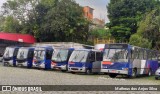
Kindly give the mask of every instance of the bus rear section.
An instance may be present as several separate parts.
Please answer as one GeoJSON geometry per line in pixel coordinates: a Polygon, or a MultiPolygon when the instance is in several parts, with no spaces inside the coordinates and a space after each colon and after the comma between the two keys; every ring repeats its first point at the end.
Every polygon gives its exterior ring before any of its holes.
{"type": "Polygon", "coordinates": [[[18,52],[16,62],[17,66],[31,68],[32,66],[33,57],[34,53],[34,48],[28,47],[21,47],[18,52]]]}
{"type": "Polygon", "coordinates": [[[103,56],[102,67],[101,72],[108,73],[110,77],[114,78],[115,77],[118,75],[125,75],[129,77],[135,77],[139,75],[150,75],[154,74],[157,68],[158,68],[158,64],[157,55],[156,51],[151,50],[135,46],[134,46],[127,44],[106,44],[105,47],[103,56]]]}
{"type": "Polygon", "coordinates": [[[16,66],[16,58],[18,51],[19,47],[6,47],[3,57],[3,60],[2,61],[4,66],[16,66]]]}
{"type": "Polygon", "coordinates": [[[52,56],[51,68],[57,70],[61,70],[63,72],[68,71],[68,62],[69,58],[72,53],[74,49],[75,48],[56,48],[58,49],[54,49],[52,56]]]}
{"type": "Polygon", "coordinates": [[[78,72],[89,74],[94,73],[99,73],[101,68],[101,63],[100,63],[102,59],[102,52],[98,50],[84,49],[80,49],[82,50],[74,50],[71,56],[70,57],[68,65],[68,71],[73,73],[78,72]]]}
{"type": "Polygon", "coordinates": [[[34,68],[35,68],[42,69],[40,68],[45,69],[51,69],[51,60],[53,51],[53,47],[49,47],[51,46],[47,47],[36,47],[34,53],[33,61],[32,64],[34,68]]]}

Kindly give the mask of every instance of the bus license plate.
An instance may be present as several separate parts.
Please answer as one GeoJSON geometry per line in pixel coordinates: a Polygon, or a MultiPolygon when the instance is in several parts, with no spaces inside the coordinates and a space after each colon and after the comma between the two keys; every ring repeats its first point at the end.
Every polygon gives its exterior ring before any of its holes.
{"type": "Polygon", "coordinates": [[[111,70],[112,73],[116,73],[116,70],[111,70]]]}

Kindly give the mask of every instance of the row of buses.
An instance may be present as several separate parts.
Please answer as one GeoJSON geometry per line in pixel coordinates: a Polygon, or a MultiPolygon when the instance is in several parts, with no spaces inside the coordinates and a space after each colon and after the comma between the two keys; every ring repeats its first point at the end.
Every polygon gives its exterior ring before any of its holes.
{"type": "Polygon", "coordinates": [[[125,75],[129,77],[135,77],[139,75],[153,75],[158,68],[159,66],[158,59],[158,55],[159,55],[158,51],[152,50],[147,49],[134,46],[127,44],[122,44],[119,43],[115,44],[107,44],[103,45],[103,47],[98,50],[96,49],[83,49],[69,48],[65,48],[59,47],[61,48],[55,48],[50,46],[44,47],[7,47],[3,56],[3,62],[4,66],[20,66],[29,68],[48,69],[57,69],[63,71],[68,71],[73,73],[78,72],[83,72],[87,74],[96,73],[105,73],[109,75],[110,77],[114,78],[118,75],[125,75]]]}

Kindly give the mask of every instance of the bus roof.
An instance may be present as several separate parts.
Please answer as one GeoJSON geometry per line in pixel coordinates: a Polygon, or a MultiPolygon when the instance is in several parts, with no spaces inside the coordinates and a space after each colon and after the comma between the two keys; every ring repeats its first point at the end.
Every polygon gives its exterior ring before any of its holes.
{"type": "Polygon", "coordinates": [[[101,52],[101,50],[93,49],[74,49],[77,51],[92,51],[97,52],[101,52]]]}
{"type": "Polygon", "coordinates": [[[105,48],[113,48],[114,49],[114,48],[117,48],[118,49],[118,48],[121,48],[122,49],[122,48],[126,48],[130,46],[130,47],[133,47],[133,48],[140,48],[140,49],[148,50],[148,51],[156,51],[156,50],[148,49],[148,48],[142,48],[142,47],[138,47],[138,46],[131,45],[126,43],[111,43],[111,44],[105,44],[105,48]],[[123,45],[123,46],[119,46],[119,45],[123,45]],[[110,45],[113,45],[112,47],[110,45]],[[113,47],[114,46],[114,47],[113,47]]]}

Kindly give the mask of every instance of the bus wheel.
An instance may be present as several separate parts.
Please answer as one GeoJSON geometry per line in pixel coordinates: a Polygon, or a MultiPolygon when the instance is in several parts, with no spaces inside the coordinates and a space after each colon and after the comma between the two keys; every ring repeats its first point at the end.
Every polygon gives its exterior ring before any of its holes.
{"type": "Polygon", "coordinates": [[[152,70],[150,69],[148,73],[148,76],[152,76],[152,70]]]}
{"type": "Polygon", "coordinates": [[[135,69],[133,69],[132,74],[132,78],[136,78],[137,74],[137,70],[135,69]]]}
{"type": "Polygon", "coordinates": [[[91,69],[86,69],[86,72],[84,72],[88,75],[92,73],[91,69]]]}
{"type": "Polygon", "coordinates": [[[3,63],[3,66],[6,66],[6,63],[3,63]]]}
{"type": "Polygon", "coordinates": [[[63,72],[67,72],[67,70],[60,70],[63,72]]]}
{"type": "Polygon", "coordinates": [[[158,77],[155,77],[155,80],[158,80],[158,77]]]}
{"type": "Polygon", "coordinates": [[[112,78],[114,78],[118,75],[116,74],[110,73],[109,76],[112,78]]]}
{"type": "Polygon", "coordinates": [[[75,74],[75,72],[70,72],[73,74],[75,74]]]}

